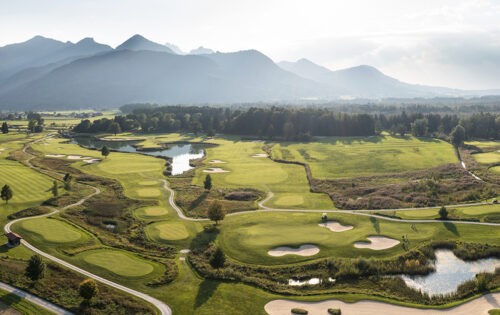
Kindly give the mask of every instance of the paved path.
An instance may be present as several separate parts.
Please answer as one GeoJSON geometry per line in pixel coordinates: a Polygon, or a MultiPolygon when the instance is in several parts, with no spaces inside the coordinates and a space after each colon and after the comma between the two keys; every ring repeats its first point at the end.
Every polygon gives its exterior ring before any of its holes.
{"type": "MultiPolygon", "coordinates": [[[[29,249],[40,255],[65,267],[84,275],[97,281],[125,292],[148,302],[155,306],[159,310],[161,315],[171,315],[172,312],[169,306],[163,302],[155,298],[141,292],[129,288],[96,275],[73,265],[63,260],[49,254],[35,247],[23,239],[21,243],[29,249]]],[[[37,216],[22,218],[11,221],[4,226],[5,233],[11,232],[11,226],[19,221],[50,216],[61,211],[55,208],[53,211],[47,214],[37,216]]],[[[100,189],[88,185],[94,189],[94,192],[74,203],[64,207],[60,210],[64,210],[81,205],[88,199],[100,193],[100,189]]],[[[29,167],[46,174],[56,172],[50,172],[39,168],[31,164],[31,160],[36,157],[32,155],[27,161],[29,167]]],[[[27,155],[26,149],[30,146],[28,144],[22,149],[27,155]]],[[[34,141],[36,142],[46,138],[41,139],[34,141]]]]}
{"type": "Polygon", "coordinates": [[[66,315],[72,315],[73,313],[66,310],[50,302],[40,298],[36,296],[25,291],[4,283],[0,281],[0,289],[15,295],[30,302],[48,310],[55,314],[66,315]]]}

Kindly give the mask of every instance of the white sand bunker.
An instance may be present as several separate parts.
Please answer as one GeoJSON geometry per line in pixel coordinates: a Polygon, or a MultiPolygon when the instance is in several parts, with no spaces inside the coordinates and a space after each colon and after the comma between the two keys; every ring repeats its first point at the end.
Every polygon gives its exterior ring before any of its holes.
{"type": "Polygon", "coordinates": [[[213,160],[209,161],[209,163],[214,164],[220,164],[227,163],[227,162],[220,160],[213,160]]]}
{"type": "Polygon", "coordinates": [[[203,172],[208,173],[225,173],[230,172],[221,168],[209,168],[204,170],[203,171],[203,172]]]}
{"type": "Polygon", "coordinates": [[[371,242],[356,242],[354,243],[354,247],[359,248],[366,248],[374,250],[382,250],[394,247],[400,243],[400,242],[401,241],[382,236],[370,236],[366,238],[371,242]]]}
{"type": "Polygon", "coordinates": [[[298,248],[286,247],[288,246],[277,247],[268,251],[268,255],[275,257],[279,257],[287,255],[312,256],[317,254],[320,251],[318,247],[310,244],[306,244],[302,245],[298,248]]]}
{"type": "Polygon", "coordinates": [[[265,305],[265,311],[271,315],[290,315],[291,309],[296,307],[308,310],[310,314],[327,314],[328,308],[337,308],[341,309],[343,315],[369,315],[373,314],[396,315],[404,314],[409,315],[438,315],[443,314],[464,315],[475,314],[488,315],[488,310],[498,308],[498,304],[500,299],[500,293],[491,293],[486,295],[452,308],[444,309],[421,309],[395,305],[382,302],[363,300],[352,303],[348,303],[337,300],[329,300],[318,302],[303,302],[287,300],[273,300],[265,305]]]}
{"type": "Polygon", "coordinates": [[[99,162],[102,160],[95,158],[91,158],[93,159],[85,159],[82,161],[88,164],[94,164],[99,162]]]}
{"type": "Polygon", "coordinates": [[[8,148],[0,148],[0,151],[3,151],[7,149],[8,148]]]}
{"type": "Polygon", "coordinates": [[[72,160],[79,160],[92,159],[91,157],[87,157],[78,155],[69,155],[68,154],[67,159],[72,160]]]}
{"type": "Polygon", "coordinates": [[[349,225],[343,225],[340,223],[336,221],[328,221],[324,223],[320,223],[319,226],[327,228],[334,232],[342,232],[353,229],[353,226],[349,225]]]}
{"type": "Polygon", "coordinates": [[[54,158],[61,158],[67,156],[63,154],[46,154],[45,157],[54,158]]]}
{"type": "Polygon", "coordinates": [[[268,157],[268,154],[263,153],[260,153],[252,155],[253,158],[264,158],[268,157]]]}

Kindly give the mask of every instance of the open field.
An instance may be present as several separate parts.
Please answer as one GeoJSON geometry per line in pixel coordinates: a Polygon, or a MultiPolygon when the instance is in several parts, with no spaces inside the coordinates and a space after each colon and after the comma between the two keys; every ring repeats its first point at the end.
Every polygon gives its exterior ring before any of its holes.
{"type": "Polygon", "coordinates": [[[444,141],[429,138],[397,137],[385,135],[376,137],[360,138],[323,138],[311,143],[279,143],[272,147],[272,158],[308,163],[314,177],[320,179],[347,178],[430,168],[445,164],[458,162],[452,146],[444,141]]]}
{"type": "Polygon", "coordinates": [[[409,248],[414,248],[431,240],[460,240],[472,242],[485,242],[500,245],[497,227],[476,226],[447,223],[438,223],[416,224],[416,231],[412,230],[410,223],[400,223],[346,214],[328,213],[329,219],[337,221],[344,225],[353,225],[353,230],[336,233],[318,225],[321,216],[317,213],[312,214],[302,213],[254,213],[229,217],[223,222],[218,240],[227,255],[236,260],[247,263],[271,265],[299,262],[318,258],[331,257],[371,257],[384,258],[391,257],[404,252],[403,246],[399,245],[386,250],[375,251],[355,248],[353,244],[358,241],[365,241],[368,236],[377,235],[389,237],[400,241],[403,235],[407,235],[410,241],[409,248]],[[267,253],[270,249],[280,246],[298,247],[303,244],[312,244],[320,248],[320,252],[316,256],[306,257],[288,255],[281,257],[271,257],[267,253]]]}

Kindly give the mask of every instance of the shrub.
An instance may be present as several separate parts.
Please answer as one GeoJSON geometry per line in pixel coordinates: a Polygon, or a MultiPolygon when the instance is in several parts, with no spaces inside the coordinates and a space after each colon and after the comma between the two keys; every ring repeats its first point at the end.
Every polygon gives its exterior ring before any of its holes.
{"type": "Polygon", "coordinates": [[[334,315],[341,315],[341,309],[337,309],[329,308],[328,311],[329,314],[334,315]]]}
{"type": "Polygon", "coordinates": [[[294,314],[304,315],[308,314],[308,311],[304,309],[300,308],[292,308],[291,312],[294,314]]]}

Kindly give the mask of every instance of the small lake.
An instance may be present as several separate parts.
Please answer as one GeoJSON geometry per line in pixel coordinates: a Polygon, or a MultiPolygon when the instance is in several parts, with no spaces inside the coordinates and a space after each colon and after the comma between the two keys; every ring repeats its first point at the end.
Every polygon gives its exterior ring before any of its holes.
{"type": "Polygon", "coordinates": [[[138,153],[154,156],[163,156],[172,158],[172,175],[179,175],[193,168],[189,165],[190,160],[198,159],[204,157],[204,150],[205,146],[202,144],[168,144],[167,148],[163,149],[144,151],[137,150],[133,145],[141,141],[106,141],[88,137],[74,137],[71,142],[86,148],[93,149],[99,149],[106,145],[111,150],[123,152],[138,153]]]}
{"type": "Polygon", "coordinates": [[[476,274],[483,272],[494,272],[496,267],[500,267],[500,259],[492,258],[482,259],[475,261],[464,261],[456,257],[452,251],[448,250],[437,250],[435,253],[436,257],[435,266],[436,271],[426,276],[413,276],[401,275],[402,278],[408,286],[432,295],[454,293],[460,284],[470,280],[474,279],[476,274]]]}

